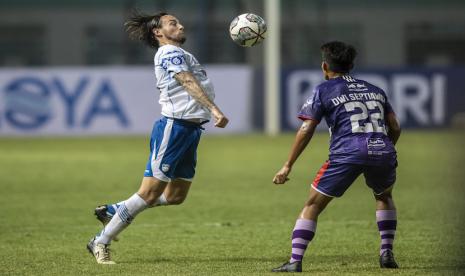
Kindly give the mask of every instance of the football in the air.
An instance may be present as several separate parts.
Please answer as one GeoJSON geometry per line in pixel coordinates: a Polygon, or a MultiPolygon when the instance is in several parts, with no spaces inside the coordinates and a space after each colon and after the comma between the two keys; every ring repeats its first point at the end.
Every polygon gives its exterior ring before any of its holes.
{"type": "Polygon", "coordinates": [[[251,13],[245,13],[247,14],[242,14],[234,18],[231,23],[229,28],[229,32],[232,39],[235,42],[239,45],[245,47],[251,47],[256,45],[260,43],[265,39],[266,35],[267,27],[266,23],[263,18],[255,14],[251,13]]]}

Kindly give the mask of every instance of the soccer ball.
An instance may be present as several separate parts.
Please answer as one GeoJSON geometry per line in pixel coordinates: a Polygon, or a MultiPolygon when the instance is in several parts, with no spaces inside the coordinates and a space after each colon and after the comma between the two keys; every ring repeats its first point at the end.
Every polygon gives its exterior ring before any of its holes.
{"type": "Polygon", "coordinates": [[[229,29],[230,35],[233,41],[239,45],[245,47],[251,47],[256,45],[260,43],[265,39],[267,28],[266,24],[263,18],[255,14],[251,13],[245,13],[247,14],[242,14],[234,18],[231,23],[229,29]]]}

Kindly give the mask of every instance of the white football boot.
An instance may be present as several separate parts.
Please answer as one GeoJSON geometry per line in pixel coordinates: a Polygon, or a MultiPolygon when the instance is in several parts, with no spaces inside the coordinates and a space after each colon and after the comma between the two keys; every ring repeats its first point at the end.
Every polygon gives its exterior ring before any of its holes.
{"type": "Polygon", "coordinates": [[[115,262],[111,260],[109,245],[95,243],[95,237],[91,239],[87,245],[87,248],[90,253],[95,257],[98,264],[106,264],[110,265],[112,264],[116,264],[115,262]]]}

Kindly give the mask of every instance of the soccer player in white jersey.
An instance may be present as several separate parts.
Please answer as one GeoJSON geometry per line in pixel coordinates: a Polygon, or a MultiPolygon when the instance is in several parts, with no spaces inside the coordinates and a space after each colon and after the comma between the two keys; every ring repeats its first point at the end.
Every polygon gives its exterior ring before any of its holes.
{"type": "Polygon", "coordinates": [[[151,47],[157,49],[154,59],[155,75],[160,95],[159,102],[162,106],[162,118],[156,121],[153,127],[150,142],[150,153],[147,165],[141,185],[138,191],[126,200],[118,203],[99,206],[95,209],[96,216],[104,225],[104,229],[89,241],[87,248],[96,259],[98,264],[115,264],[111,259],[109,248],[111,241],[116,239],[117,235],[126,228],[139,213],[148,208],[164,205],[174,205],[181,204],[187,195],[195,173],[197,148],[201,134],[202,124],[207,123],[212,115],[216,127],[223,128],[228,124],[228,119],[214,102],[214,90],[212,84],[205,71],[194,56],[180,47],[186,40],[183,26],[176,17],[165,13],[160,13],[153,15],[143,15],[136,12],[125,24],[130,37],[144,42],[151,47]]]}

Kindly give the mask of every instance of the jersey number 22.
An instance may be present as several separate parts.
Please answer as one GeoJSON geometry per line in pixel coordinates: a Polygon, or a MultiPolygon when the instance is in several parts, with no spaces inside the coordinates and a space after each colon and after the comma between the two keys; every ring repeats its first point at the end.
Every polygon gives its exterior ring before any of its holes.
{"type": "Polygon", "coordinates": [[[361,110],[361,113],[357,113],[350,116],[350,118],[352,129],[352,133],[366,133],[377,132],[386,134],[386,130],[383,124],[384,124],[384,109],[381,103],[374,101],[368,101],[364,103],[359,101],[355,101],[343,104],[347,112],[351,112],[357,109],[361,110]],[[370,122],[367,122],[363,125],[360,124],[360,121],[366,121],[369,116],[370,122]],[[379,112],[372,112],[377,110],[378,108],[379,112]]]}

